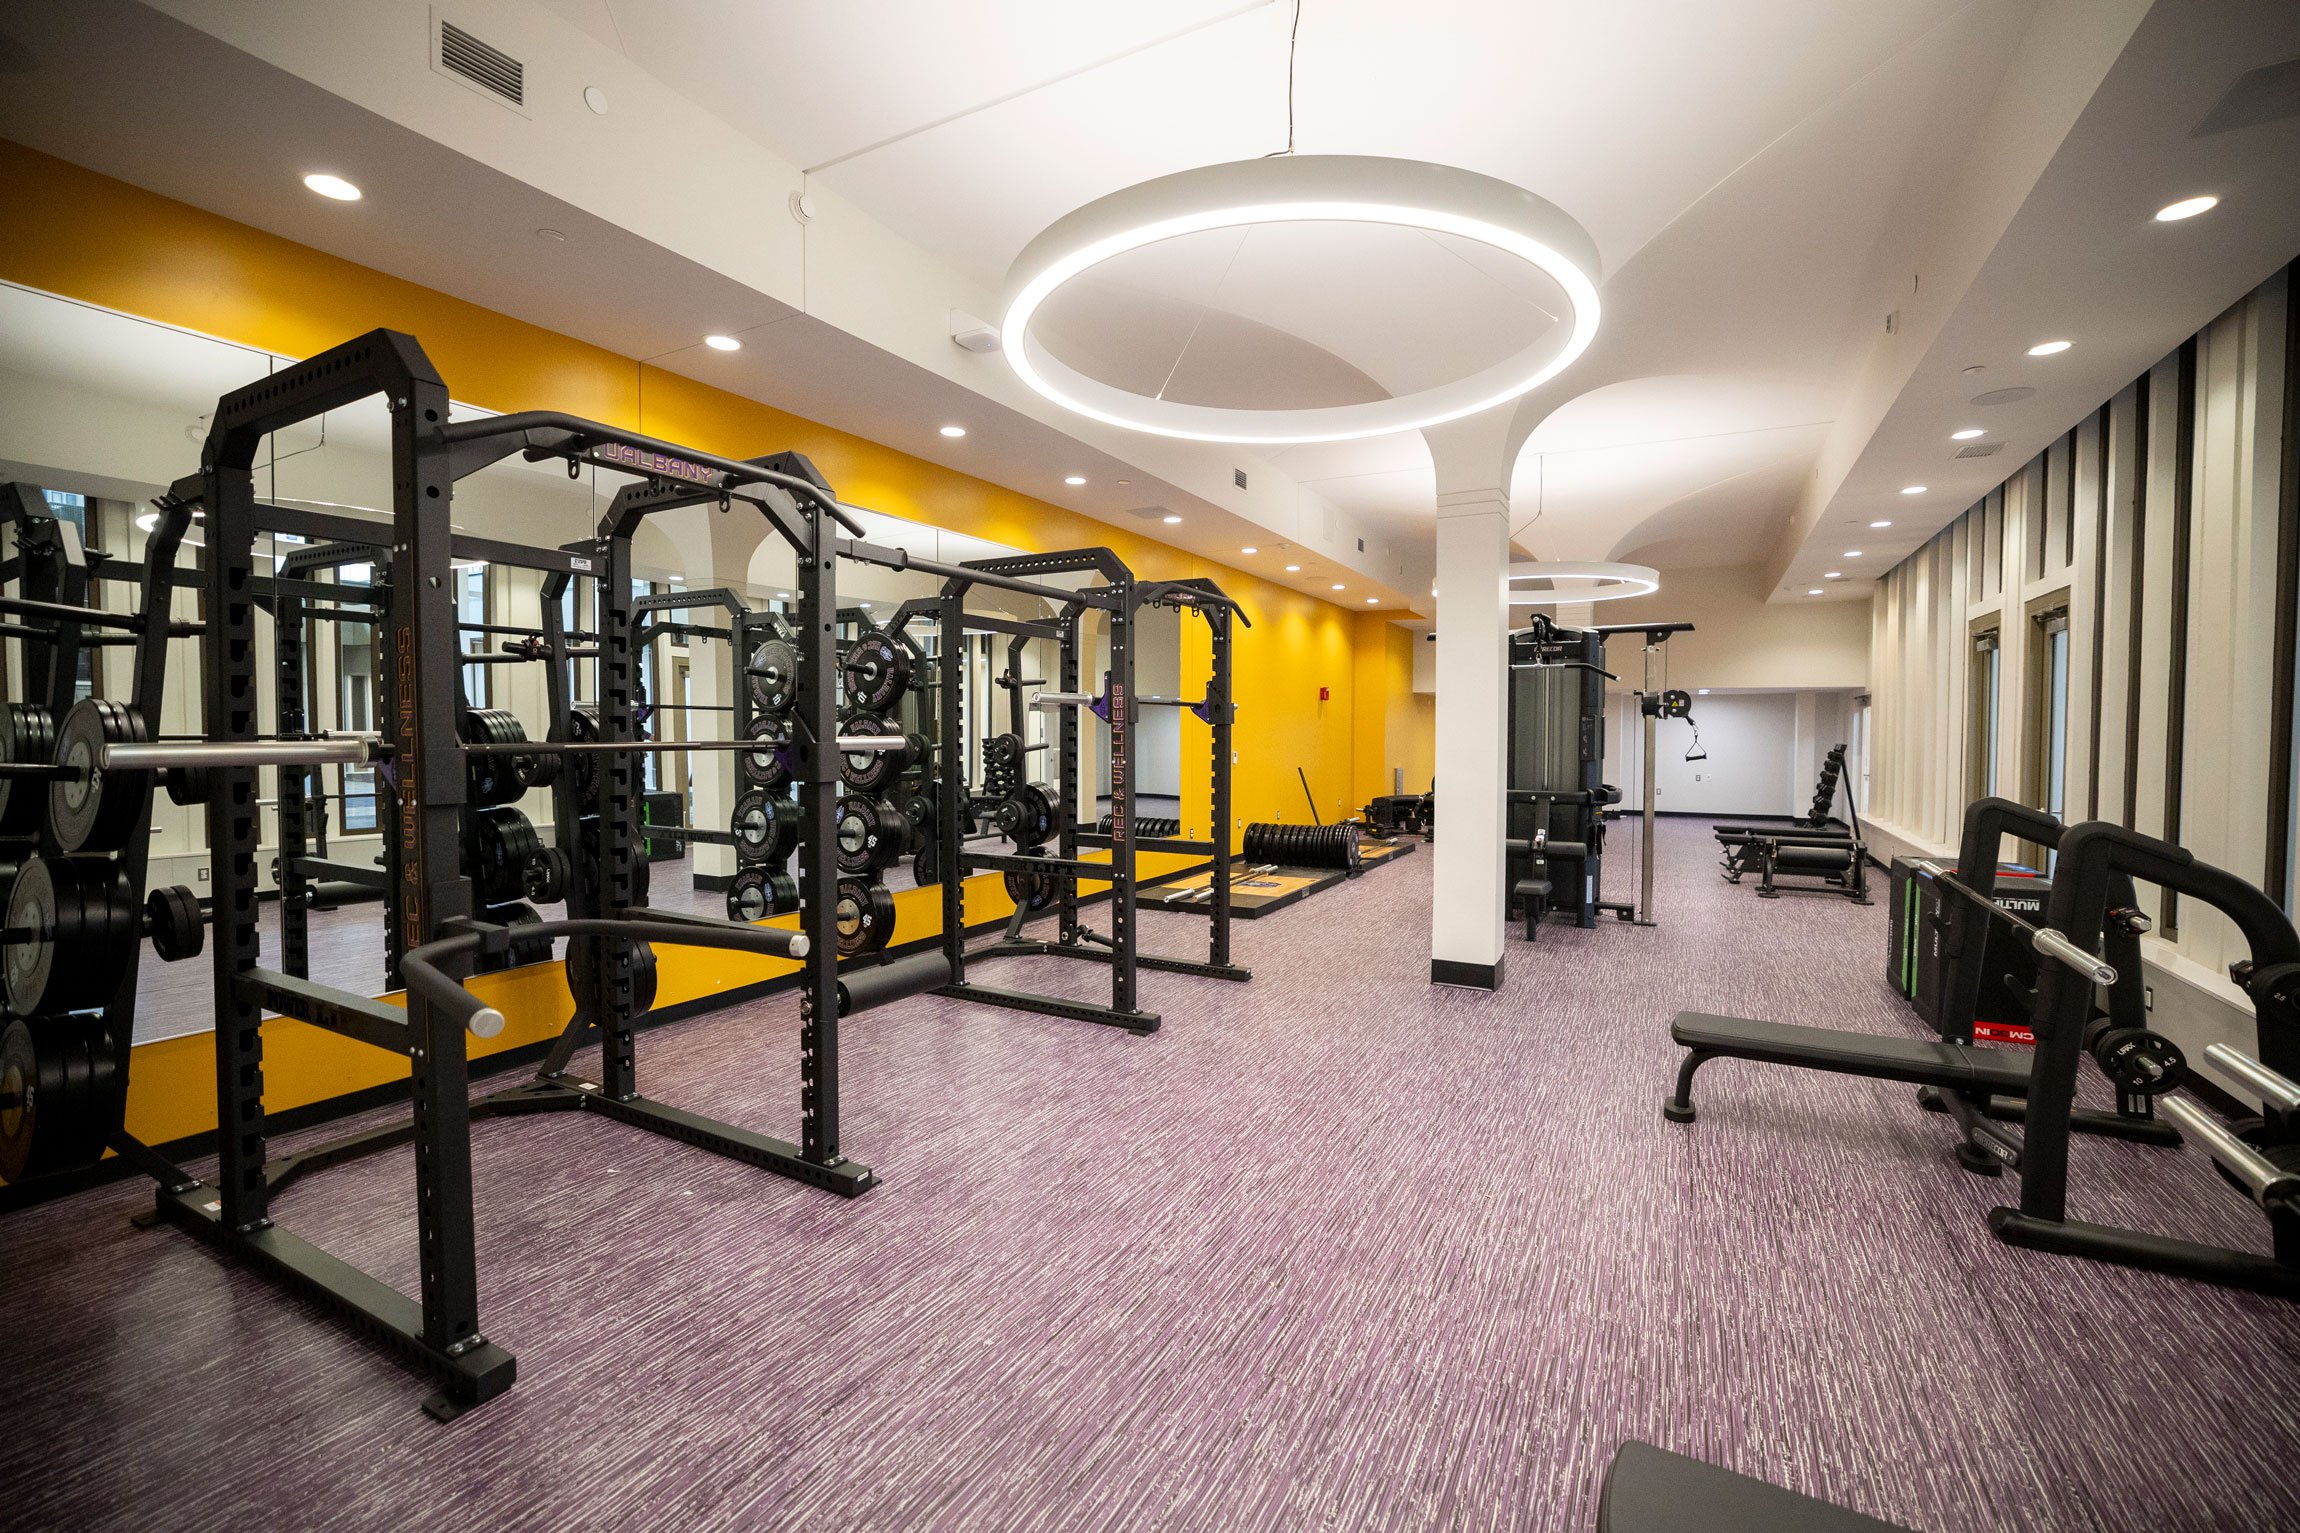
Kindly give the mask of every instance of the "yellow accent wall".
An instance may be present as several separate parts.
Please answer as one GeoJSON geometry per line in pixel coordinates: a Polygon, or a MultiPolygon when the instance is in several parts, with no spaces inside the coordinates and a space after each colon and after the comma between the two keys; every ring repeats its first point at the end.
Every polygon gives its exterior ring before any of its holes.
{"type": "Polygon", "coordinates": [[[1363,612],[1352,615],[1355,623],[1353,693],[1355,714],[1351,757],[1353,773],[1352,808],[1392,791],[1392,769],[1402,770],[1404,792],[1429,792],[1434,771],[1434,698],[1413,692],[1414,645],[1422,641],[1381,613],[1363,612]]]}
{"type": "MultiPolygon", "coordinates": [[[[1409,783],[1427,776],[1427,746],[1413,743],[1410,647],[1397,659],[1403,634],[1373,614],[1351,612],[1122,529],[37,153],[0,140],[0,205],[24,211],[0,246],[0,279],[291,356],[305,356],[380,326],[415,335],[458,400],[494,410],[559,409],[734,457],[790,448],[807,454],[850,503],[1030,550],[1105,545],[1146,577],[1208,576],[1247,609],[1235,643],[1236,749],[1233,822],[1308,817],[1296,768],[1306,773],[1328,820],[1387,787],[1389,758],[1404,751],[1409,783]]],[[[283,1018],[266,1025],[267,1105],[277,1111],[405,1076],[392,1057],[283,1018]]],[[[213,1043],[199,1034],[143,1046],[133,1076],[129,1129],[156,1143],[213,1128],[213,1043]]],[[[556,965],[476,980],[511,1020],[491,1052],[551,1035],[570,1008],[556,965]]],[[[660,1005],[767,978],[787,966],[699,949],[660,954],[660,1005]]],[[[1192,836],[1208,831],[1206,793],[1190,766],[1205,758],[1206,727],[1186,720],[1183,819],[1192,836]]],[[[940,922],[932,894],[898,894],[898,942],[932,934],[940,922]]],[[[1183,688],[1203,683],[1211,653],[1202,622],[1184,616],[1183,688]]],[[[996,918],[1011,909],[995,877],[969,881],[969,917],[996,918]]]]}

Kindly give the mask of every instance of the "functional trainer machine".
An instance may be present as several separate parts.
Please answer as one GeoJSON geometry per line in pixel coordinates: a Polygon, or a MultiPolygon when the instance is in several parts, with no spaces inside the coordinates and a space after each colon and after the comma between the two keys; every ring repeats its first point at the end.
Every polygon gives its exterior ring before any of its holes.
{"type": "Polygon", "coordinates": [[[1674,633],[1692,631],[1691,623],[1670,623],[1569,629],[1538,612],[1509,642],[1510,695],[1509,754],[1505,827],[1508,870],[1505,884],[1510,912],[1523,915],[1527,939],[1536,938],[1542,919],[1554,910],[1569,913],[1578,927],[1595,927],[1599,911],[1610,910],[1621,920],[1653,925],[1652,839],[1656,815],[1657,728],[1661,717],[1690,717],[1690,696],[1659,685],[1661,648],[1674,633]],[[1618,679],[1605,668],[1607,642],[1618,635],[1634,633],[1643,637],[1644,686],[1637,692],[1643,718],[1644,782],[1639,892],[1635,903],[1602,899],[1606,813],[1622,799],[1618,789],[1604,782],[1606,681],[1618,679]]]}

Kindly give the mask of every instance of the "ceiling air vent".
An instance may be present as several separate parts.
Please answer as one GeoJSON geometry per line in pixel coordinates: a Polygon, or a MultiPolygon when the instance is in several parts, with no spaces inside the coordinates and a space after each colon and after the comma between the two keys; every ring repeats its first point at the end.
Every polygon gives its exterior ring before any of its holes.
{"type": "Polygon", "coordinates": [[[1953,455],[1960,459],[1985,457],[1994,455],[2002,450],[2004,444],[2000,442],[1970,444],[1961,448],[1953,455]]]}
{"type": "Polygon", "coordinates": [[[524,63],[435,12],[433,67],[498,101],[524,113],[524,63]]]}

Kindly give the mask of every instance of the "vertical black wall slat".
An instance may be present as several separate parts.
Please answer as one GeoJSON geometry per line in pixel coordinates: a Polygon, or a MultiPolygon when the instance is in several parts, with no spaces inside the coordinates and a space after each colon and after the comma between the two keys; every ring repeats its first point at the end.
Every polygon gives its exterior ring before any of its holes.
{"type": "Polygon", "coordinates": [[[2289,853],[2294,760],[2295,647],[2300,644],[2300,375],[2300,279],[2300,261],[2285,268],[2286,317],[2281,455],[2277,534],[2277,578],[2270,706],[2270,759],[2265,886],[2271,895],[2288,906],[2292,872],[2289,853]]]}
{"type": "Polygon", "coordinates": [[[2148,448],[2151,425],[2151,373],[2143,372],[2136,382],[2129,471],[2132,490],[2133,522],[2129,593],[2123,811],[2122,823],[2128,830],[2136,827],[2138,800],[2138,760],[2140,744],[2140,690],[2142,670],[2142,637],[2145,602],[2148,448]]]}
{"type": "MultiPolygon", "coordinates": [[[[2171,564],[2170,659],[2167,696],[2165,798],[2163,839],[2177,845],[2181,838],[2184,746],[2194,501],[2193,484],[2195,452],[2199,339],[2192,336],[2179,351],[2175,438],[2175,472],[2171,564]]],[[[2178,895],[2168,889],[2164,895],[2161,928],[2166,941],[2176,938],[2178,927],[2178,895]]]]}
{"type": "MultiPolygon", "coordinates": [[[[2091,679],[2088,779],[2085,804],[2087,817],[2099,816],[2103,714],[2108,551],[2110,534],[2109,491],[2110,439],[2113,401],[2104,403],[2096,414],[2096,537],[2093,576],[2092,672],[2091,679]]],[[[2070,525],[2073,530],[2075,514],[2072,503],[2070,525]]]]}

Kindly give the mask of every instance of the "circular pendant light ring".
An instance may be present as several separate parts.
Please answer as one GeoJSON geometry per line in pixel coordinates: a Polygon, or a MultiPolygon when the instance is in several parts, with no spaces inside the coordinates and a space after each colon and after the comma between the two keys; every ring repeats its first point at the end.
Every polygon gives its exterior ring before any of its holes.
{"type": "Polygon", "coordinates": [[[1656,569],[1627,563],[1572,561],[1534,561],[1512,563],[1507,575],[1510,606],[1551,606],[1598,602],[1654,594],[1661,584],[1656,569]],[[1533,589],[1533,582],[1549,582],[1547,588],[1533,589]]]}
{"type": "Polygon", "coordinates": [[[1558,207],[1512,184],[1458,168],[1386,157],[1289,155],[1206,166],[1140,183],[1096,200],[1059,219],[1025,247],[1008,274],[1001,348],[1023,382],[1058,405],[1108,424],[1176,438],[1254,444],[1339,441],[1415,429],[1467,416],[1523,395],[1560,373],[1588,348],[1599,323],[1597,252],[1587,233],[1558,207]],[[1033,317],[1057,290],[1102,263],[1160,241],[1215,230],[1296,222],[1353,222],[1395,226],[1478,241],[1542,270],[1562,291],[1571,310],[1526,349],[1476,373],[1409,394],[1341,406],[1268,410],[1219,408],[1154,398],[1096,380],[1062,363],[1030,333],[1033,317]]]}

